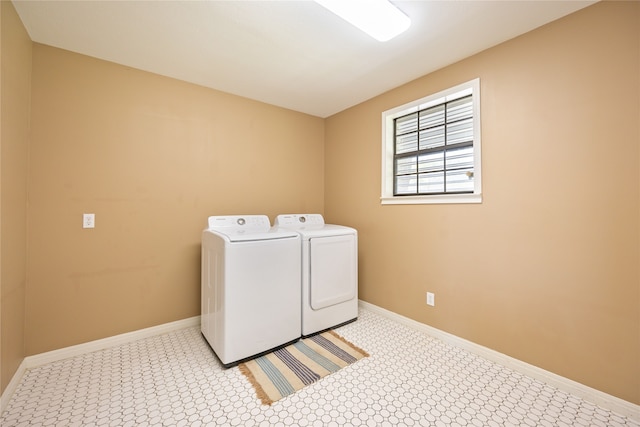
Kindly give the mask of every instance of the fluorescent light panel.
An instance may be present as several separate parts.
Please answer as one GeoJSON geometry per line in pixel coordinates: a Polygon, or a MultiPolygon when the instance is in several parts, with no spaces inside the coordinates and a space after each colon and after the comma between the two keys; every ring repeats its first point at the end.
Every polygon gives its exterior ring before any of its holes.
{"type": "Polygon", "coordinates": [[[410,25],[410,18],[386,0],[315,0],[316,2],[377,40],[383,42],[391,39],[408,29],[410,25]]]}

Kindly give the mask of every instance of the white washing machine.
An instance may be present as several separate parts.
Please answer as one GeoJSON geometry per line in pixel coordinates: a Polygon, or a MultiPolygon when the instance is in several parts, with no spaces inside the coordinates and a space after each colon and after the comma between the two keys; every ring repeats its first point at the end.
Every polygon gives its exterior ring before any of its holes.
{"type": "Polygon", "coordinates": [[[278,347],[297,341],[300,337],[301,309],[300,273],[301,241],[299,234],[290,230],[272,228],[268,217],[263,215],[248,215],[244,216],[209,216],[208,227],[202,234],[201,295],[201,332],[225,367],[229,367],[278,347]]]}
{"type": "Polygon", "coordinates": [[[274,227],[280,230],[287,229],[294,230],[300,233],[302,246],[302,335],[306,336],[356,320],[358,313],[358,286],[357,231],[350,227],[326,224],[321,214],[287,214],[277,216],[274,227]]]}

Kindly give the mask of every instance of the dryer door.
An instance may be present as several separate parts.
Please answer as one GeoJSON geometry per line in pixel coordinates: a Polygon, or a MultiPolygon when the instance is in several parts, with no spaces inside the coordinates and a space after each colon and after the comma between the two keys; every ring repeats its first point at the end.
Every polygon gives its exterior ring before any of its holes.
{"type": "Polygon", "coordinates": [[[311,238],[309,242],[310,251],[309,255],[310,263],[309,279],[310,291],[310,304],[312,309],[317,310],[331,306],[357,297],[357,239],[355,234],[311,238]]]}

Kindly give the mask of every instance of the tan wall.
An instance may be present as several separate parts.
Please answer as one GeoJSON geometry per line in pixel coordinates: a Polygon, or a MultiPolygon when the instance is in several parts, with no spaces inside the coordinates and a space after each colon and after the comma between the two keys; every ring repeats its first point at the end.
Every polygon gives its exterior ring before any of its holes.
{"type": "Polygon", "coordinates": [[[0,4],[1,22],[0,26],[1,54],[0,60],[2,65],[0,88],[1,129],[0,136],[1,153],[0,226],[0,335],[1,339],[0,352],[0,393],[4,391],[25,356],[24,347],[24,321],[26,269],[27,191],[27,164],[30,94],[31,54],[32,44],[11,2],[3,0],[0,4]]]}
{"type": "Polygon", "coordinates": [[[33,53],[32,139],[30,152],[29,257],[29,284],[27,292],[26,351],[30,355],[200,314],[200,235],[209,215],[238,214],[267,214],[272,219],[285,211],[323,211],[324,187],[324,120],[35,43],[33,53]],[[82,229],[82,213],[96,213],[96,229],[82,229]]]}
{"type": "Polygon", "coordinates": [[[640,199],[640,2],[606,2],[595,5],[525,35],[419,79],[327,119],[325,160],[326,166],[325,214],[329,221],[355,226],[359,231],[360,263],[360,297],[364,300],[637,404],[640,400],[640,199]],[[380,206],[381,112],[477,77],[481,77],[483,204],[475,205],[380,206]],[[425,305],[425,292],[435,292],[435,308],[425,305]]]}

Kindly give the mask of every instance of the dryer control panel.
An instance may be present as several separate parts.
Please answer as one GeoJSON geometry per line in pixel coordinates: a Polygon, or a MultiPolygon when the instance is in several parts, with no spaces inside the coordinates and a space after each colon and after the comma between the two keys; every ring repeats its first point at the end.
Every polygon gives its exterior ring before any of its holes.
{"type": "Polygon", "coordinates": [[[299,227],[311,225],[324,225],[325,223],[322,214],[284,214],[276,216],[275,224],[276,226],[293,227],[299,227]]]}

